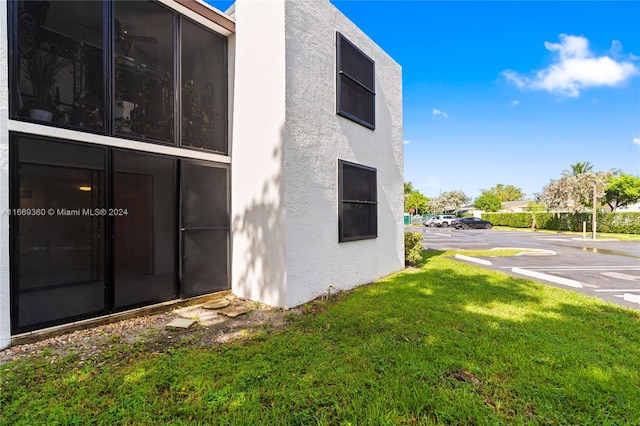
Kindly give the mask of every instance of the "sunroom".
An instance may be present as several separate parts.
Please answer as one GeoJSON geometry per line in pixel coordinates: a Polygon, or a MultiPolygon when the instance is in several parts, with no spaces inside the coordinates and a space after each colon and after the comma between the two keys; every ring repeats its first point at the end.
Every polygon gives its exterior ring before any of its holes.
{"type": "Polygon", "coordinates": [[[223,15],[195,1],[36,1],[7,1],[9,108],[8,132],[9,206],[9,247],[11,334],[19,333],[180,298],[186,298],[229,288],[230,200],[228,36],[234,32],[234,23],[223,15]]]}

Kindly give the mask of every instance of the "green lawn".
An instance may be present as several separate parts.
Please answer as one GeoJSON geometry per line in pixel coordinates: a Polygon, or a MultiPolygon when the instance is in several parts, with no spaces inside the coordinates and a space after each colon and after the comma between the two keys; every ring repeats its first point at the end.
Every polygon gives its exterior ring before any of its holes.
{"type": "Polygon", "coordinates": [[[418,270],[409,270],[322,302],[308,305],[309,315],[291,318],[284,330],[259,332],[251,340],[208,349],[185,346],[158,354],[141,345],[119,344],[106,356],[81,367],[74,356],[53,363],[48,356],[0,367],[0,423],[5,424],[290,424],[375,425],[390,424],[521,424],[640,425],[640,313],[620,308],[580,294],[538,284],[451,260],[441,252],[425,252],[425,266],[418,270]]]}

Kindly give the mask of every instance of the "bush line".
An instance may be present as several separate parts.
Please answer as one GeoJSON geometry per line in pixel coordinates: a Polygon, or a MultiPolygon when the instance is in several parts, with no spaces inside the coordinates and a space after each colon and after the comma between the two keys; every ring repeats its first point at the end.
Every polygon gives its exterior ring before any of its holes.
{"type": "MultiPolygon", "coordinates": [[[[570,231],[581,232],[583,229],[583,222],[587,222],[587,230],[591,231],[592,213],[586,212],[576,214],[567,212],[563,213],[539,212],[516,212],[514,213],[482,213],[482,219],[490,221],[495,225],[500,226],[505,226],[517,228],[530,228],[563,231],[570,231]],[[532,225],[535,217],[535,226],[532,225]]],[[[636,234],[640,234],[640,212],[598,212],[596,218],[597,224],[596,228],[598,232],[609,233],[636,234]]]]}

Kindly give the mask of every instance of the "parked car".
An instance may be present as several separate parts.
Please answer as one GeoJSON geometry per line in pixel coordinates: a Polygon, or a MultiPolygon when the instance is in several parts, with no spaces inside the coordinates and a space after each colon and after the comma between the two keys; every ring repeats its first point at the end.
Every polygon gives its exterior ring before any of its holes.
{"type": "Polygon", "coordinates": [[[468,217],[464,218],[461,218],[454,221],[451,225],[458,229],[468,229],[472,228],[481,229],[491,229],[493,225],[491,222],[474,217],[468,217]]]}
{"type": "Polygon", "coordinates": [[[448,227],[453,220],[457,219],[457,216],[453,215],[445,214],[436,215],[426,220],[424,223],[425,226],[434,227],[436,226],[441,227],[448,227]]]}

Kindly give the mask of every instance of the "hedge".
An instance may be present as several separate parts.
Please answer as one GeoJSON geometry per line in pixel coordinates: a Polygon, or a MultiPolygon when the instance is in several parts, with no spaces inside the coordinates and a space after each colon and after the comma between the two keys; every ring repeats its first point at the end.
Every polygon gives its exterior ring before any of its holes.
{"type": "MultiPolygon", "coordinates": [[[[482,218],[489,221],[498,226],[505,226],[519,228],[531,228],[533,219],[535,217],[535,229],[543,229],[563,231],[572,231],[581,232],[583,228],[582,222],[587,222],[587,230],[591,232],[592,213],[588,212],[580,213],[576,214],[572,213],[530,212],[523,212],[519,213],[483,213],[482,218]]],[[[597,212],[597,225],[596,230],[599,232],[611,233],[640,234],[640,212],[597,212]]]]}

